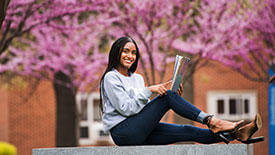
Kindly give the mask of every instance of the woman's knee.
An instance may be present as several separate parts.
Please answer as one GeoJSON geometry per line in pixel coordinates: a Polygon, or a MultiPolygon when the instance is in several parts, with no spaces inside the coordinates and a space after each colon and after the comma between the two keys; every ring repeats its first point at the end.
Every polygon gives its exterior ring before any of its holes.
{"type": "Polygon", "coordinates": [[[168,97],[174,97],[178,95],[178,94],[170,90],[167,90],[167,93],[166,93],[168,97]]]}

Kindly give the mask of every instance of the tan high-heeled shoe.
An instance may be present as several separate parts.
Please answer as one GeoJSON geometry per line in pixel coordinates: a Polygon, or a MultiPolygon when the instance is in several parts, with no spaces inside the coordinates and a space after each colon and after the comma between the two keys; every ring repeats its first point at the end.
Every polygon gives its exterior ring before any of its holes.
{"type": "Polygon", "coordinates": [[[239,128],[233,132],[232,132],[234,137],[239,141],[243,143],[248,144],[263,141],[264,139],[264,137],[259,137],[251,138],[257,131],[261,129],[262,125],[262,120],[259,114],[256,114],[254,120],[247,124],[239,128]]]}
{"type": "Polygon", "coordinates": [[[242,120],[238,122],[232,122],[215,118],[213,115],[208,115],[210,116],[207,116],[205,121],[204,122],[208,127],[214,134],[216,136],[221,139],[221,140],[227,144],[231,141],[223,135],[226,133],[230,134],[235,132],[241,127],[244,125],[244,120],[242,120]]]}

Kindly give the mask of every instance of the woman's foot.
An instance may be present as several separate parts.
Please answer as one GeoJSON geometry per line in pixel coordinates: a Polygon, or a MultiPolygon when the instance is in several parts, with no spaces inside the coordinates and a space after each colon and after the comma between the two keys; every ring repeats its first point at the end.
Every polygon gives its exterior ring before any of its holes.
{"type": "Polygon", "coordinates": [[[242,141],[246,141],[252,137],[255,132],[259,130],[262,126],[262,122],[261,118],[259,114],[257,114],[254,119],[254,120],[247,124],[241,127],[234,132],[233,132],[237,140],[242,141]]]}
{"type": "Polygon", "coordinates": [[[208,117],[208,119],[207,123],[206,123],[209,128],[213,133],[226,132],[233,132],[237,130],[242,126],[244,121],[242,120],[238,122],[232,122],[224,120],[219,119],[212,116],[211,115],[209,119],[208,117]]]}

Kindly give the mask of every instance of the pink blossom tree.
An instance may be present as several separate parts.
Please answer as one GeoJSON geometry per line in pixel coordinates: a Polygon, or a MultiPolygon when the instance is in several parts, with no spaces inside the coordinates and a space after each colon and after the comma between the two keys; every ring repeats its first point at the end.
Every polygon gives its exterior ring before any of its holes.
{"type": "MultiPolygon", "coordinates": [[[[55,82],[66,87],[84,91],[86,86],[98,78],[97,74],[98,70],[102,65],[107,63],[107,59],[106,54],[100,52],[98,45],[100,44],[100,39],[94,39],[96,38],[100,38],[104,36],[104,28],[102,25],[101,27],[93,25],[88,26],[85,22],[85,24],[76,26],[75,23],[72,28],[71,25],[63,25],[60,27],[57,25],[46,27],[39,29],[33,29],[31,35],[36,39],[32,40],[25,38],[18,38],[17,41],[20,45],[11,46],[7,49],[14,55],[10,55],[5,53],[1,56],[9,60],[6,64],[1,66],[0,72],[11,71],[21,75],[31,75],[38,78],[48,79],[54,81],[53,75],[61,71],[69,77],[73,83],[67,83],[63,81],[56,80],[55,82]],[[60,31],[57,27],[62,28],[60,31]]],[[[76,20],[71,23],[77,22],[76,20]]]]}
{"type": "Polygon", "coordinates": [[[106,62],[105,56],[101,54],[98,47],[100,39],[93,38],[100,38],[104,35],[103,26],[96,27],[94,15],[96,11],[100,11],[103,1],[98,2],[87,0],[78,1],[72,0],[61,1],[57,0],[47,0],[43,1],[35,0],[15,0],[10,2],[7,10],[5,19],[1,29],[0,40],[0,70],[1,74],[11,71],[21,75],[30,75],[41,79],[45,78],[53,81],[56,96],[57,106],[56,141],[56,146],[77,146],[77,116],[75,96],[78,89],[84,90],[86,84],[98,78],[95,73],[97,68],[106,62]]]}
{"type": "MultiPolygon", "coordinates": [[[[78,125],[77,121],[78,115],[75,102],[76,91],[89,91],[97,89],[97,84],[88,90],[86,86],[99,79],[98,72],[107,62],[107,55],[99,51],[100,39],[94,39],[97,38],[101,38],[104,33],[104,27],[89,26],[85,25],[74,26],[75,28],[70,27],[70,25],[62,25],[62,31],[55,28],[59,25],[52,27],[44,27],[40,29],[33,29],[31,34],[35,39],[34,41],[24,38],[18,38],[17,40],[20,44],[24,44],[27,46],[11,46],[7,49],[14,54],[12,55],[7,55],[3,54],[7,60],[6,64],[1,66],[1,72],[7,71],[11,71],[20,75],[31,75],[39,79],[47,79],[53,81],[56,96],[57,106],[57,120],[58,118],[56,140],[57,146],[75,146],[77,142],[77,130],[73,130],[78,125]],[[63,138],[68,138],[68,133],[73,140],[64,142],[63,138]],[[65,117],[69,119],[69,120],[61,118],[65,117]],[[67,131],[68,128],[72,129],[67,131]]],[[[67,21],[66,24],[70,22],[67,21]]]]}
{"type": "Polygon", "coordinates": [[[145,76],[145,79],[149,85],[156,83],[156,74],[158,74],[162,81],[167,69],[167,64],[174,60],[174,53],[172,45],[176,39],[180,38],[188,32],[189,28],[192,24],[190,19],[192,18],[193,14],[192,6],[194,2],[191,2],[183,0],[145,0],[141,1],[131,0],[116,0],[112,1],[109,1],[105,14],[105,18],[113,18],[110,34],[112,36],[119,37],[123,35],[128,35],[134,38],[137,42],[142,52],[140,61],[143,72],[145,76]]]}
{"type": "Polygon", "coordinates": [[[175,41],[173,47],[188,53],[201,56],[206,59],[203,61],[212,60],[216,60],[233,69],[241,74],[250,80],[263,82],[267,82],[269,78],[267,72],[269,65],[269,61],[275,57],[274,46],[274,1],[270,0],[262,1],[245,1],[241,3],[238,1],[216,1],[214,0],[210,1],[204,0],[198,8],[200,15],[195,17],[198,26],[191,29],[194,33],[193,35],[184,40],[179,40],[175,41]]]}
{"type": "MultiPolygon", "coordinates": [[[[104,2],[103,0],[99,2],[90,0],[83,0],[79,1],[75,0],[67,0],[63,1],[59,0],[46,0],[42,1],[38,0],[15,0],[8,3],[9,1],[5,2],[4,6],[8,6],[6,12],[6,16],[3,24],[1,28],[0,43],[0,56],[4,53],[13,40],[15,38],[20,37],[27,33],[29,33],[32,29],[42,27],[46,25],[51,25],[54,21],[58,21],[61,18],[65,16],[69,16],[77,14],[88,11],[100,10],[100,8],[104,2]]],[[[2,14],[5,14],[4,9],[2,14]]]]}

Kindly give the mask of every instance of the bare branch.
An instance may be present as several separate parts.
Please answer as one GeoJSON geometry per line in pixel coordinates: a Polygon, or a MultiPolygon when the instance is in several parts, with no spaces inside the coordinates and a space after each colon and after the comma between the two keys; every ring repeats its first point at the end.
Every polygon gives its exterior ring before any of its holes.
{"type": "MultiPolygon", "coordinates": [[[[253,57],[256,64],[258,64],[258,65],[260,68],[262,72],[263,70],[264,74],[268,74],[266,67],[264,67],[265,64],[261,63],[261,60],[259,59],[258,58],[254,53],[255,52],[251,52],[252,57],[253,57]]],[[[266,65],[267,65],[268,64],[266,64],[266,65]]]]}
{"type": "Polygon", "coordinates": [[[267,77],[263,77],[265,78],[259,77],[253,77],[246,72],[245,72],[242,70],[238,68],[239,69],[234,69],[232,70],[236,71],[242,75],[249,80],[257,82],[266,82],[270,79],[267,77]]]}
{"type": "Polygon", "coordinates": [[[6,11],[8,7],[10,0],[1,0],[0,3],[0,11],[1,9],[0,14],[0,29],[1,31],[2,24],[4,20],[6,15],[6,11]]]}

